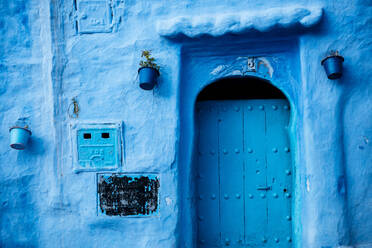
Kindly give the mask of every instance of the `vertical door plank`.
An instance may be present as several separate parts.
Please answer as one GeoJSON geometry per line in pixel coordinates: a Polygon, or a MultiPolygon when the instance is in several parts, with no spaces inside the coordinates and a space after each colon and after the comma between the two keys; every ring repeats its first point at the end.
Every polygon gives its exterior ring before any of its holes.
{"type": "Polygon", "coordinates": [[[244,106],[244,147],[245,169],[245,231],[246,244],[250,247],[265,247],[267,227],[267,194],[266,190],[258,190],[259,186],[263,188],[267,186],[266,179],[265,137],[265,111],[263,107],[263,102],[259,100],[246,100],[244,106]]]}
{"type": "Polygon", "coordinates": [[[219,111],[219,139],[220,173],[220,188],[221,210],[221,241],[223,246],[234,247],[242,247],[244,240],[244,189],[243,178],[244,174],[243,167],[243,158],[242,154],[243,150],[243,142],[242,138],[243,134],[243,112],[241,104],[241,101],[221,101],[219,111]]]}
{"type": "Polygon", "coordinates": [[[220,244],[220,240],[219,187],[218,147],[218,122],[217,118],[218,112],[216,102],[211,102],[200,102],[197,106],[197,111],[199,119],[198,165],[197,170],[197,177],[196,181],[197,185],[196,194],[197,208],[198,236],[198,247],[215,247],[220,244]]]}
{"type": "Polygon", "coordinates": [[[272,185],[272,190],[268,198],[269,203],[268,206],[268,226],[271,239],[270,239],[268,243],[276,247],[291,247],[291,221],[287,219],[290,217],[291,207],[292,188],[291,185],[291,167],[289,151],[289,143],[288,132],[289,114],[287,101],[283,100],[269,100],[265,106],[266,108],[266,119],[267,165],[267,173],[268,183],[272,185]]]}

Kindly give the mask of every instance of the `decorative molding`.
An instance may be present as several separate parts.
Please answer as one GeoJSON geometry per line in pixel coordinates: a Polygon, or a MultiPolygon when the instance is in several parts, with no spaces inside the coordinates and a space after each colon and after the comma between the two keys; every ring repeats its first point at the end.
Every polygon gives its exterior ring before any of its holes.
{"type": "Polygon", "coordinates": [[[267,32],[279,27],[280,28],[290,29],[300,25],[305,28],[311,27],[317,24],[321,20],[323,13],[323,9],[320,7],[306,7],[292,6],[294,7],[274,8],[262,11],[247,11],[238,13],[206,15],[200,16],[196,15],[190,16],[182,16],[158,21],[157,26],[157,30],[160,35],[169,38],[173,38],[182,35],[190,38],[194,38],[205,35],[215,36],[213,37],[221,36],[225,34],[242,34],[254,30],[261,32],[267,32]]]}
{"type": "Polygon", "coordinates": [[[229,64],[220,64],[213,68],[209,73],[213,80],[217,80],[221,78],[227,77],[238,76],[254,76],[267,79],[269,80],[273,78],[275,62],[276,58],[272,57],[238,57],[229,64]]]}

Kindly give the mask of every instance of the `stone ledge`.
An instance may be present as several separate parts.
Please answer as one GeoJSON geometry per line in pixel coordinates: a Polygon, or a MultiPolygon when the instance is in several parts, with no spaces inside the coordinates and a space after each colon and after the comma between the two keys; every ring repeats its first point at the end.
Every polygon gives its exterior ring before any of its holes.
{"type": "Polygon", "coordinates": [[[323,13],[323,9],[320,7],[313,7],[309,8],[296,6],[291,7],[279,8],[274,8],[261,11],[248,11],[237,13],[208,15],[196,16],[182,16],[168,19],[164,19],[157,22],[157,31],[162,37],[173,38],[182,35],[191,38],[196,38],[204,35],[208,35],[216,37],[226,34],[242,34],[254,30],[261,32],[268,32],[275,28],[281,28],[288,29],[300,26],[307,28],[314,26],[321,20],[323,13]]]}

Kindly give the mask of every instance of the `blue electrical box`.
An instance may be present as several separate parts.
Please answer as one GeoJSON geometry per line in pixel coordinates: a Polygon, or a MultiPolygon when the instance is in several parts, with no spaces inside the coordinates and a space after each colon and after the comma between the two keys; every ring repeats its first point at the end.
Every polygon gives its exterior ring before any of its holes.
{"type": "Polygon", "coordinates": [[[112,170],[117,169],[120,165],[122,159],[121,124],[114,124],[110,123],[108,124],[83,124],[77,125],[72,128],[73,134],[74,145],[76,149],[75,152],[75,163],[74,170],[78,172],[81,171],[93,171],[112,170]]]}

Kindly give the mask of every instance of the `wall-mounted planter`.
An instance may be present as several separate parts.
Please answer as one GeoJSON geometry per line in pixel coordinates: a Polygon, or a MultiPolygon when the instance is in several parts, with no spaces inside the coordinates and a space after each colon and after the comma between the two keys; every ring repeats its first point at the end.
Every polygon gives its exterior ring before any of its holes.
{"type": "Polygon", "coordinates": [[[342,75],[342,64],[344,60],[345,59],[341,56],[337,54],[333,54],[335,55],[330,55],[325,58],[321,61],[322,66],[323,65],[326,72],[328,78],[334,80],[332,79],[337,79],[341,77],[342,75]]]}
{"type": "Polygon", "coordinates": [[[138,71],[139,75],[140,87],[145,90],[152,90],[156,84],[157,82],[157,80],[160,75],[159,71],[157,69],[150,67],[140,67],[138,71]]]}
{"type": "Polygon", "coordinates": [[[32,134],[30,130],[26,128],[15,126],[11,128],[10,129],[10,146],[14,149],[20,150],[24,150],[25,149],[30,136],[32,134]]]}

